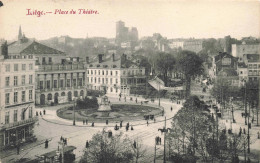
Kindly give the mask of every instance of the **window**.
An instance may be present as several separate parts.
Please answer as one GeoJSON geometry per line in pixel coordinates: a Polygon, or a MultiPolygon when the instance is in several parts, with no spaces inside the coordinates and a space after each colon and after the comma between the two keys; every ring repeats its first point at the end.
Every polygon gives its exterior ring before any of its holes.
{"type": "Polygon", "coordinates": [[[5,96],[5,104],[9,104],[10,102],[10,93],[6,93],[5,96]]]}
{"type": "Polygon", "coordinates": [[[102,70],[102,75],[104,75],[104,70],[102,70]]]}
{"type": "Polygon", "coordinates": [[[118,71],[116,71],[116,77],[118,75],[118,71]]]}
{"type": "Polygon", "coordinates": [[[49,89],[50,89],[50,80],[47,80],[46,84],[46,88],[49,89]]]}
{"type": "Polygon", "coordinates": [[[95,76],[96,74],[96,69],[95,71],[95,76]]]}
{"type": "Polygon", "coordinates": [[[22,102],[25,102],[25,91],[22,91],[22,102]]]}
{"type": "Polygon", "coordinates": [[[9,124],[9,111],[7,112],[5,112],[5,124],[9,124]]]}
{"type": "Polygon", "coordinates": [[[10,72],[10,64],[6,64],[8,65],[5,65],[5,68],[6,72],[10,72]]]}
{"type": "Polygon", "coordinates": [[[111,92],[113,92],[113,88],[111,86],[110,91],[111,92]]]}
{"type": "Polygon", "coordinates": [[[29,109],[29,118],[32,118],[33,112],[33,110],[31,106],[29,109]]]}
{"type": "Polygon", "coordinates": [[[91,76],[93,74],[93,70],[91,70],[91,76]]]}
{"type": "Polygon", "coordinates": [[[29,100],[33,100],[32,99],[33,95],[32,97],[33,90],[29,90],[29,100]]]}
{"type": "Polygon", "coordinates": [[[102,84],[104,84],[104,78],[102,78],[102,84]]]}
{"type": "Polygon", "coordinates": [[[54,88],[55,88],[59,87],[57,85],[57,80],[54,80],[54,88]]]}
{"type": "Polygon", "coordinates": [[[125,75],[125,71],[123,71],[123,75],[125,75]]]}
{"type": "Polygon", "coordinates": [[[257,64],[254,64],[253,67],[255,69],[257,69],[257,64]]]}
{"type": "Polygon", "coordinates": [[[108,78],[106,78],[106,84],[108,84],[108,78]]]}
{"type": "Polygon", "coordinates": [[[14,71],[18,71],[18,64],[14,64],[14,71]]]}
{"type": "Polygon", "coordinates": [[[100,83],[100,78],[98,78],[98,83],[100,83]]]}
{"type": "Polygon", "coordinates": [[[21,120],[25,120],[25,115],[26,109],[24,107],[22,110],[21,116],[21,120]]]}
{"type": "Polygon", "coordinates": [[[29,75],[29,84],[32,84],[33,82],[33,75],[29,75]]]}
{"type": "Polygon", "coordinates": [[[14,110],[14,114],[13,119],[14,122],[17,122],[17,118],[18,110],[14,110]]]}
{"type": "Polygon", "coordinates": [[[63,79],[62,78],[60,81],[60,87],[63,88],[64,86],[63,82],[64,83],[63,79]]]}
{"type": "Polygon", "coordinates": [[[110,84],[112,84],[112,78],[110,78],[110,84]]]}
{"type": "Polygon", "coordinates": [[[100,75],[100,70],[98,70],[98,75],[100,75]]]}
{"type": "Polygon", "coordinates": [[[9,86],[10,84],[10,77],[6,77],[5,80],[5,86],[9,86]]]}
{"type": "MultiPolygon", "coordinates": [[[[77,79],[79,80],[78,83],[79,81],[79,86],[82,86],[82,78],[77,79]]],[[[89,83],[89,79],[88,77],[88,81],[89,83]]]]}
{"type": "Polygon", "coordinates": [[[93,83],[93,77],[91,77],[91,83],[93,83]]]}
{"type": "Polygon", "coordinates": [[[118,83],[118,79],[116,79],[116,85],[118,83]]]}
{"type": "Polygon", "coordinates": [[[44,56],[42,59],[42,64],[46,64],[46,61],[44,56]]]}
{"type": "Polygon", "coordinates": [[[73,79],[73,86],[76,87],[77,85],[76,79],[73,79]]]}
{"type": "Polygon", "coordinates": [[[26,64],[22,64],[22,70],[26,70],[26,64]]]}
{"type": "Polygon", "coordinates": [[[39,59],[39,57],[36,57],[36,63],[37,65],[40,64],[39,59]]]}
{"type": "Polygon", "coordinates": [[[112,77],[113,74],[112,71],[110,72],[112,77]]]}
{"type": "Polygon", "coordinates": [[[87,74],[89,74],[89,70],[87,70],[87,74]]]}
{"type": "Polygon", "coordinates": [[[106,70],[106,75],[108,75],[108,70],[106,70]]]}
{"type": "Polygon", "coordinates": [[[33,64],[29,64],[29,70],[33,70],[33,64]]]}
{"type": "Polygon", "coordinates": [[[43,81],[40,81],[40,89],[43,89],[43,81]]]}
{"type": "Polygon", "coordinates": [[[94,83],[96,83],[96,78],[95,76],[94,83]]]}
{"type": "Polygon", "coordinates": [[[18,77],[16,76],[14,76],[14,86],[17,86],[18,84],[18,77]]]}
{"type": "Polygon", "coordinates": [[[22,85],[25,85],[25,75],[23,75],[22,78],[22,85]]]}
{"type": "Polygon", "coordinates": [[[14,92],[14,103],[17,103],[18,101],[18,92],[14,92]]]}
{"type": "Polygon", "coordinates": [[[248,64],[248,68],[252,68],[252,64],[248,64]]]}
{"type": "Polygon", "coordinates": [[[240,74],[243,74],[243,71],[240,71],[240,74]]]}
{"type": "Polygon", "coordinates": [[[49,57],[49,63],[52,63],[52,59],[53,58],[49,57]]]}
{"type": "Polygon", "coordinates": [[[70,87],[70,79],[67,79],[67,87],[70,87]]]}

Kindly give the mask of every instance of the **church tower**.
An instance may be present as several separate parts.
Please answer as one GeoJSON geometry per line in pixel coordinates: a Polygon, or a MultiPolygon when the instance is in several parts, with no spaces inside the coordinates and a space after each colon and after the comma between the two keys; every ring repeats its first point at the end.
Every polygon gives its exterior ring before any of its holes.
{"type": "Polygon", "coordinates": [[[22,40],[22,35],[21,24],[19,27],[18,40],[18,42],[21,38],[22,40]]]}

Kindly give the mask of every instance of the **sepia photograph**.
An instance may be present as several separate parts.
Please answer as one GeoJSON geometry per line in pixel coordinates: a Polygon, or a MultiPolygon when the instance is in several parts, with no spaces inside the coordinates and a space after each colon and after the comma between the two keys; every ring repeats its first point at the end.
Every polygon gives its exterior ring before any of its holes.
{"type": "Polygon", "coordinates": [[[259,90],[260,78],[260,0],[254,0],[87,0],[0,0],[0,163],[260,163],[260,153],[259,90]]]}

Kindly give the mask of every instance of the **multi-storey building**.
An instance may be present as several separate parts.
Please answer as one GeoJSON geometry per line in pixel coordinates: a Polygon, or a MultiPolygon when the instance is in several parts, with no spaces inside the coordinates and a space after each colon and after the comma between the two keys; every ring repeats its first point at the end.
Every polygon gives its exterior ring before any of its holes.
{"type": "Polygon", "coordinates": [[[246,44],[244,41],[243,43],[239,45],[240,44],[232,44],[232,56],[240,58],[239,59],[239,61],[242,61],[244,53],[245,54],[260,54],[260,44],[246,44]]]}
{"type": "Polygon", "coordinates": [[[127,59],[126,55],[124,53],[118,60],[113,53],[112,57],[104,58],[102,54],[98,55],[98,59],[91,62],[88,62],[87,75],[87,85],[88,89],[95,90],[102,90],[100,91],[106,90],[106,93],[117,95],[115,94],[129,95],[131,87],[145,85],[146,80],[145,73],[145,68],[141,67],[127,59]]]}
{"type": "Polygon", "coordinates": [[[248,81],[248,69],[247,65],[243,62],[244,63],[239,62],[237,66],[237,71],[239,78],[239,86],[243,86],[245,81],[248,81]]]}
{"type": "Polygon", "coordinates": [[[132,28],[125,27],[125,23],[123,21],[120,21],[116,22],[116,42],[119,46],[122,42],[128,41],[132,41],[137,42],[138,40],[138,32],[136,27],[132,27],[132,28]]]}
{"type": "Polygon", "coordinates": [[[259,81],[260,75],[260,55],[258,54],[246,54],[244,55],[243,56],[243,60],[245,64],[246,65],[247,65],[248,76],[248,80],[251,81],[259,81]]]}
{"type": "Polygon", "coordinates": [[[35,104],[35,65],[35,60],[33,54],[8,54],[8,46],[6,42],[1,48],[0,63],[0,128],[0,149],[6,148],[11,146],[15,146],[19,143],[27,142],[34,138],[33,131],[33,126],[37,119],[35,116],[35,110],[34,112],[35,104]]]}
{"type": "Polygon", "coordinates": [[[31,41],[24,36],[21,37],[19,33],[18,41],[15,42],[8,46],[9,54],[32,55],[35,57],[36,70],[35,71],[35,98],[36,96],[35,102],[42,105],[54,103],[62,103],[70,101],[75,97],[85,97],[86,95],[85,78],[86,80],[85,69],[86,67],[84,63],[79,60],[79,58],[68,59],[65,53],[55,49],[42,44],[35,41],[31,41]]]}

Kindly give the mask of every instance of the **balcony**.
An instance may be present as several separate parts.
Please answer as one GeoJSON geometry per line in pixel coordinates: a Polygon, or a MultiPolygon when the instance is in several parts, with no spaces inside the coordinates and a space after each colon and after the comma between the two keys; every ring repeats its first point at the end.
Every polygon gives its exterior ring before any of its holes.
{"type": "Polygon", "coordinates": [[[0,128],[3,129],[7,129],[12,128],[19,127],[30,124],[35,123],[37,120],[38,122],[38,117],[35,117],[31,118],[24,120],[12,123],[6,124],[1,124],[0,128]]]}
{"type": "Polygon", "coordinates": [[[38,67],[38,71],[40,72],[44,71],[42,72],[51,71],[64,71],[68,70],[66,71],[77,70],[84,70],[85,66],[84,64],[74,64],[64,65],[60,64],[58,65],[39,65],[38,67]]]}

